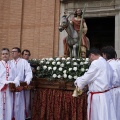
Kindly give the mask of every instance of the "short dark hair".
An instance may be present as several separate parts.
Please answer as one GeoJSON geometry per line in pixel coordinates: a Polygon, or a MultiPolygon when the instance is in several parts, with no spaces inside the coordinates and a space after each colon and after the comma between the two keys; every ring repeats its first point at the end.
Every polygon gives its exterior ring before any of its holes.
{"type": "Polygon", "coordinates": [[[95,55],[101,55],[101,53],[99,49],[95,48],[91,48],[87,53],[88,58],[89,57],[91,53],[95,55]]]}
{"type": "Polygon", "coordinates": [[[7,48],[2,48],[1,51],[7,50],[6,51],[10,52],[11,51],[7,48]]]}
{"type": "Polygon", "coordinates": [[[11,49],[15,49],[19,52],[17,53],[21,53],[21,49],[17,47],[15,47],[11,49]]]}
{"type": "Polygon", "coordinates": [[[113,47],[111,46],[105,46],[107,47],[103,47],[101,51],[101,53],[106,54],[106,57],[109,61],[109,59],[113,59],[116,58],[117,54],[113,47]]]}
{"type": "Polygon", "coordinates": [[[31,54],[29,50],[27,49],[26,49],[22,51],[22,55],[25,53],[23,52],[28,52],[30,57],[31,55],[31,54]]]}

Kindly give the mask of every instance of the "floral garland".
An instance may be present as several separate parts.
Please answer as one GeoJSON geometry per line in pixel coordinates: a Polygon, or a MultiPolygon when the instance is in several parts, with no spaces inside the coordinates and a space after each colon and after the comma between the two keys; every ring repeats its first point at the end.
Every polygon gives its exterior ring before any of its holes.
{"type": "Polygon", "coordinates": [[[67,57],[69,58],[45,58],[37,60],[38,59],[33,59],[29,61],[32,67],[36,66],[36,72],[33,74],[38,78],[48,78],[49,80],[58,79],[64,79],[69,81],[73,81],[78,77],[82,75],[88,70],[90,63],[89,64],[89,60],[88,58],[84,59],[86,58],[75,59],[77,58],[73,58],[67,57]]]}

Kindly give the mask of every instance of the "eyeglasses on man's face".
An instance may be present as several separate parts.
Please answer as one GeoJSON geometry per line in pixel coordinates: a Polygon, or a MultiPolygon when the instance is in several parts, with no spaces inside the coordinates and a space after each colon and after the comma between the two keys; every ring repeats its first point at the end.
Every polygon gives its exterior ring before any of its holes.
{"type": "Polygon", "coordinates": [[[15,53],[19,51],[11,51],[11,53],[15,53]]]}

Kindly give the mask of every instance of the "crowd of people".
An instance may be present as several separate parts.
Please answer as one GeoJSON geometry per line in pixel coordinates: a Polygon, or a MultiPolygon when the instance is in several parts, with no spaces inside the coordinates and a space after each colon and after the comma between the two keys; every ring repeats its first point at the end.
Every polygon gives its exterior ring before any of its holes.
{"type": "Polygon", "coordinates": [[[88,120],[120,120],[120,113],[119,115],[120,107],[120,73],[119,75],[120,67],[120,61],[118,58],[117,60],[117,55],[115,51],[111,46],[106,46],[108,47],[104,47],[100,52],[98,49],[91,49],[88,53],[89,58],[91,62],[91,64],[88,71],[82,76],[77,78],[75,82],[76,87],[81,90],[82,90],[87,84],[89,89],[88,94],[88,108],[87,106],[88,114],[88,120]]]}
{"type": "Polygon", "coordinates": [[[32,71],[29,63],[28,62],[29,57],[30,55],[30,51],[28,50],[24,50],[22,53],[23,58],[21,58],[21,49],[17,47],[14,47],[11,52],[12,60],[10,60],[10,50],[7,48],[3,48],[1,51],[0,72],[1,70],[0,75],[0,120],[24,120],[28,118],[29,116],[29,106],[30,102],[29,91],[24,91],[22,86],[20,86],[20,82],[26,82],[28,86],[29,85],[31,80],[32,80],[32,71]],[[17,89],[16,88],[16,92],[11,92],[9,88],[9,83],[14,83],[17,89]]]}

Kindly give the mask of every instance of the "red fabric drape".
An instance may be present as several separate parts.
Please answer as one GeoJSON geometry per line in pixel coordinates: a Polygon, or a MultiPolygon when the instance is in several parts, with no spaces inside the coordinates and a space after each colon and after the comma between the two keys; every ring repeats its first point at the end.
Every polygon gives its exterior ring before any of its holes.
{"type": "Polygon", "coordinates": [[[82,95],[76,98],[73,98],[72,95],[73,91],[67,91],[52,89],[38,89],[35,94],[32,108],[32,120],[87,120],[87,94],[85,93],[82,95]]]}

